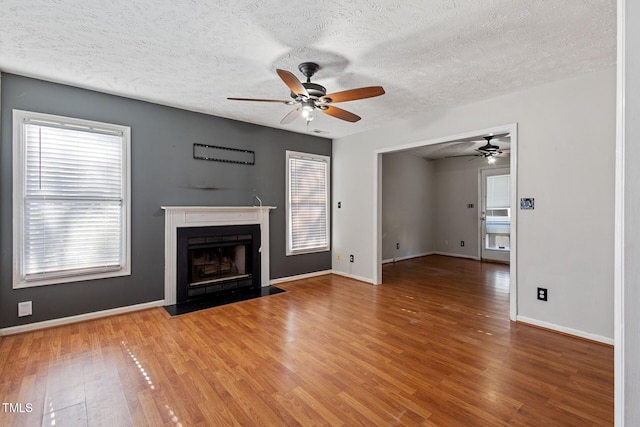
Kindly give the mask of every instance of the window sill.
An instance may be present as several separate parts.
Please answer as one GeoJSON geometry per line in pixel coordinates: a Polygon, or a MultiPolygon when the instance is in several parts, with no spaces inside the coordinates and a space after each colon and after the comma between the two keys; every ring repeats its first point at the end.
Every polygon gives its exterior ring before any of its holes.
{"type": "Polygon", "coordinates": [[[326,252],[330,251],[330,248],[320,248],[318,249],[314,249],[295,251],[288,251],[286,252],[286,256],[291,256],[316,253],[326,252]]]}
{"type": "Polygon", "coordinates": [[[100,279],[119,277],[131,275],[130,268],[122,268],[117,270],[97,272],[78,275],[68,275],[44,278],[42,279],[32,279],[28,281],[21,277],[14,277],[13,289],[19,289],[36,287],[69,283],[84,281],[88,281],[100,279]]]}

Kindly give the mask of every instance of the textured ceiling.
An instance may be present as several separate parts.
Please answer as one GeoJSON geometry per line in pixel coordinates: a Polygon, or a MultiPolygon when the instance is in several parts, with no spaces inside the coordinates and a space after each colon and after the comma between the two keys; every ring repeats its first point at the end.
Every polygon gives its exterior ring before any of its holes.
{"type": "Polygon", "coordinates": [[[331,139],[372,129],[394,121],[417,118],[426,112],[480,100],[524,87],[599,69],[615,63],[616,24],[616,0],[349,0],[282,1],[276,0],[0,0],[0,70],[297,132],[307,132],[303,119],[285,126],[278,123],[293,107],[281,104],[228,101],[226,97],[288,98],[289,91],[274,71],[277,67],[292,71],[302,79],[296,67],[300,62],[315,61],[322,67],[312,80],[325,86],[330,93],[370,85],[382,85],[387,93],[380,97],[342,103],[338,105],[363,117],[355,124],[317,113],[309,129],[331,139]]]}
{"type": "MultiPolygon", "coordinates": [[[[487,144],[487,140],[482,137],[473,137],[459,140],[428,145],[406,150],[408,153],[422,157],[430,160],[434,160],[452,157],[469,156],[476,156],[480,154],[477,150],[487,144]]],[[[511,148],[510,141],[510,135],[496,135],[490,140],[491,144],[499,147],[501,157],[508,157],[511,148]]]]}

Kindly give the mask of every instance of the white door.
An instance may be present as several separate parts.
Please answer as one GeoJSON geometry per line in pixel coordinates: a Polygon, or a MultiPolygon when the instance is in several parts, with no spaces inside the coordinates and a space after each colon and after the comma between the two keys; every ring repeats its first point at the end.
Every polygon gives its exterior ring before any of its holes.
{"type": "Polygon", "coordinates": [[[510,259],[511,223],[510,188],[510,168],[481,169],[481,208],[480,212],[481,256],[483,260],[497,261],[508,263],[510,259]]]}

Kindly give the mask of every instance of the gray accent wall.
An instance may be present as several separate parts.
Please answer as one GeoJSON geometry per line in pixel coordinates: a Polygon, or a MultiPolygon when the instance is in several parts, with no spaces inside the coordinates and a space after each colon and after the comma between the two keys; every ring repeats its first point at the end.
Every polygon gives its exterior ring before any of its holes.
{"type": "Polygon", "coordinates": [[[435,204],[435,193],[434,162],[405,152],[383,154],[382,160],[382,260],[385,262],[427,254],[433,252],[435,204]]]}
{"type": "Polygon", "coordinates": [[[164,299],[164,214],[160,206],[206,205],[217,206],[250,206],[255,204],[254,194],[258,195],[265,205],[276,206],[270,217],[270,270],[272,279],[331,269],[331,252],[285,256],[285,151],[291,150],[331,156],[332,148],[331,140],[246,123],[14,75],[3,73],[1,77],[0,216],[0,328],[160,300],[164,299]],[[12,283],[12,109],[18,109],[131,126],[131,232],[132,276],[13,290],[12,283]],[[193,142],[255,151],[255,166],[193,159],[193,142]],[[17,304],[22,301],[33,301],[33,316],[17,318],[17,304]]]}

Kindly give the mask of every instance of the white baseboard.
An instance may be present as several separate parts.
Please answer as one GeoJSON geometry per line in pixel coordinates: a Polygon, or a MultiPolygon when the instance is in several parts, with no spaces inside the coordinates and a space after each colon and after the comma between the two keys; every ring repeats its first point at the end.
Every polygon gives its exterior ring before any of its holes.
{"type": "Polygon", "coordinates": [[[610,338],[562,326],[518,315],[515,319],[519,322],[559,332],[589,340],[609,345],[614,345],[614,340],[610,338]]]}
{"type": "Polygon", "coordinates": [[[348,273],[335,270],[332,270],[332,274],[333,274],[353,279],[370,284],[375,284],[372,279],[348,273]]]}
{"type": "Polygon", "coordinates": [[[347,273],[334,270],[323,270],[325,271],[320,271],[293,276],[281,278],[274,279],[270,280],[270,285],[275,285],[281,283],[289,282],[298,280],[320,276],[329,274],[333,274],[353,279],[371,284],[374,282],[371,279],[347,273]]]}
{"type": "Polygon", "coordinates": [[[435,252],[426,252],[424,253],[414,254],[406,256],[393,258],[391,259],[382,260],[382,264],[384,264],[406,260],[416,258],[427,256],[435,254],[435,252]]]}
{"type": "Polygon", "coordinates": [[[323,270],[325,271],[320,271],[292,276],[285,277],[273,279],[272,278],[269,282],[270,285],[274,285],[282,283],[294,281],[324,275],[330,274],[333,272],[330,270],[323,270]]]}
{"type": "Polygon", "coordinates": [[[454,257],[470,259],[476,260],[480,260],[480,258],[476,256],[465,255],[461,254],[452,253],[436,251],[431,254],[438,255],[454,257]]]}
{"type": "Polygon", "coordinates": [[[165,305],[165,300],[159,300],[146,303],[139,304],[83,314],[61,318],[15,326],[0,329],[0,336],[9,335],[59,326],[65,325],[78,322],[90,320],[127,313],[165,305]]]}

